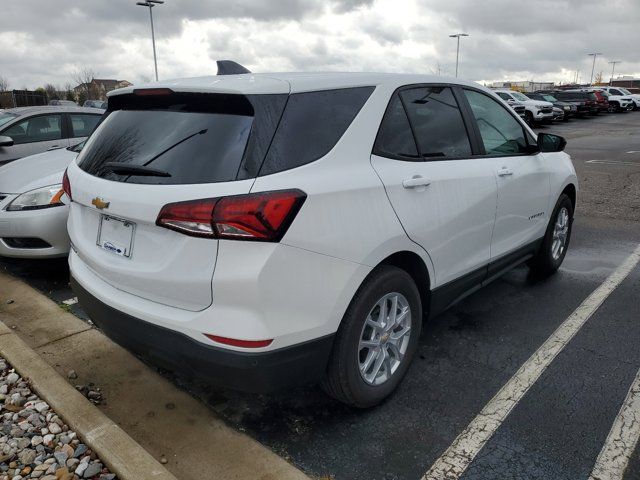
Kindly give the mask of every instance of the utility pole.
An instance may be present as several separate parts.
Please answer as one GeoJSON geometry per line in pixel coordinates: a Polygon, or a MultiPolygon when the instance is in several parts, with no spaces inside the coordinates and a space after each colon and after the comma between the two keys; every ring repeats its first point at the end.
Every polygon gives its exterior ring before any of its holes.
{"type": "Polygon", "coordinates": [[[459,54],[460,44],[460,37],[468,37],[469,35],[465,33],[459,33],[457,34],[453,34],[448,36],[452,38],[457,38],[456,62],[455,75],[456,79],[458,76],[459,54]]]}
{"type": "Polygon", "coordinates": [[[610,61],[609,64],[612,64],[612,72],[609,84],[609,86],[612,86],[613,77],[614,77],[615,68],[616,64],[621,63],[623,62],[619,61],[610,61]]]}
{"type": "Polygon", "coordinates": [[[155,37],[152,8],[157,5],[163,4],[165,0],[148,0],[143,2],[137,2],[136,5],[141,6],[148,7],[149,9],[150,20],[152,41],[153,52],[155,73],[155,78],[157,82],[158,80],[157,57],[156,54],[155,37]]]}
{"type": "Polygon", "coordinates": [[[590,83],[589,85],[592,86],[593,84],[593,78],[595,67],[595,65],[596,59],[598,55],[602,55],[602,53],[596,52],[592,53],[589,53],[588,56],[593,56],[593,60],[591,76],[590,83]]]}

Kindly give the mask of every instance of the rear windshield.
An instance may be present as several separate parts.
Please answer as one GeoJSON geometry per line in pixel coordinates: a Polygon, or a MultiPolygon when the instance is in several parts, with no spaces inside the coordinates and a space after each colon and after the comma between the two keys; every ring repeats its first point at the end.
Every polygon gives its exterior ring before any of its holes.
{"type": "Polygon", "coordinates": [[[209,183],[232,180],[236,178],[251,129],[254,112],[250,103],[242,96],[223,95],[211,102],[206,99],[174,98],[155,100],[150,97],[119,99],[122,108],[110,112],[88,141],[79,158],[79,166],[87,172],[99,177],[120,182],[154,184],[186,184],[209,183]],[[151,169],[163,172],[163,176],[153,175],[123,174],[112,168],[114,164],[151,169]]]}
{"type": "Polygon", "coordinates": [[[595,93],[583,92],[562,92],[556,95],[563,99],[589,100],[597,100],[595,93]]]}

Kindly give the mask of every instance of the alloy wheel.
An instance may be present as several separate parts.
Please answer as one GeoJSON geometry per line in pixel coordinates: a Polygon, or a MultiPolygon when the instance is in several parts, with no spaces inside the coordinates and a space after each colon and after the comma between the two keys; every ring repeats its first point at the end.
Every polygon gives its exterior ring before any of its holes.
{"type": "Polygon", "coordinates": [[[569,213],[566,207],[562,207],[558,213],[554,227],[551,251],[553,259],[557,261],[561,256],[565,250],[568,236],[569,226],[569,213]]]}
{"type": "Polygon", "coordinates": [[[408,300],[401,293],[393,292],[385,295],[378,300],[367,316],[365,323],[362,329],[358,347],[358,360],[361,377],[367,384],[376,386],[384,383],[390,379],[397,370],[404,358],[408,348],[411,331],[411,310],[408,300]]]}

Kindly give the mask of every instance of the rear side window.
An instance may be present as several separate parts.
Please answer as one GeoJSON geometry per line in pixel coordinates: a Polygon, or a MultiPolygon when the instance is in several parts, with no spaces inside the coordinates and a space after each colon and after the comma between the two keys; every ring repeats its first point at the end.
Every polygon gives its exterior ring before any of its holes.
{"type": "Polygon", "coordinates": [[[256,111],[248,96],[220,94],[183,94],[138,96],[130,94],[113,97],[110,101],[111,111],[88,140],[78,159],[80,168],[93,175],[114,181],[151,184],[189,184],[212,183],[237,180],[246,155],[258,157],[251,161],[254,176],[263,158],[285,101],[281,96],[274,95],[264,102],[280,104],[281,108],[275,108],[275,114],[256,122],[256,111]]]}
{"type": "Polygon", "coordinates": [[[414,160],[420,158],[406,113],[398,95],[396,93],[392,99],[382,121],[374,147],[373,154],[381,156],[405,160],[414,160]]]}
{"type": "Polygon", "coordinates": [[[290,169],[310,163],[324,156],[335,146],[361,109],[373,91],[375,87],[358,87],[352,88],[329,90],[292,94],[289,99],[270,147],[259,175],[266,175],[290,169]]]}
{"type": "Polygon", "coordinates": [[[472,153],[469,137],[458,105],[451,89],[447,87],[434,86],[410,89],[401,91],[400,96],[414,131],[420,155],[425,158],[437,159],[470,157],[472,153]]]}
{"type": "Polygon", "coordinates": [[[89,136],[101,119],[100,115],[80,114],[68,114],[71,120],[72,128],[72,137],[84,137],[89,136]]]}

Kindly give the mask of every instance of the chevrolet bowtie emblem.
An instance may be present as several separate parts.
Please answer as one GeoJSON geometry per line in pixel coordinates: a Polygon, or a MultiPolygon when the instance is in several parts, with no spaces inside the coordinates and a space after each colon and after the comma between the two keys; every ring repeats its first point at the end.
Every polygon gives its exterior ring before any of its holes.
{"type": "Polygon", "coordinates": [[[96,208],[101,210],[109,207],[110,203],[111,202],[106,202],[101,199],[102,198],[96,197],[91,202],[96,208]]]}

